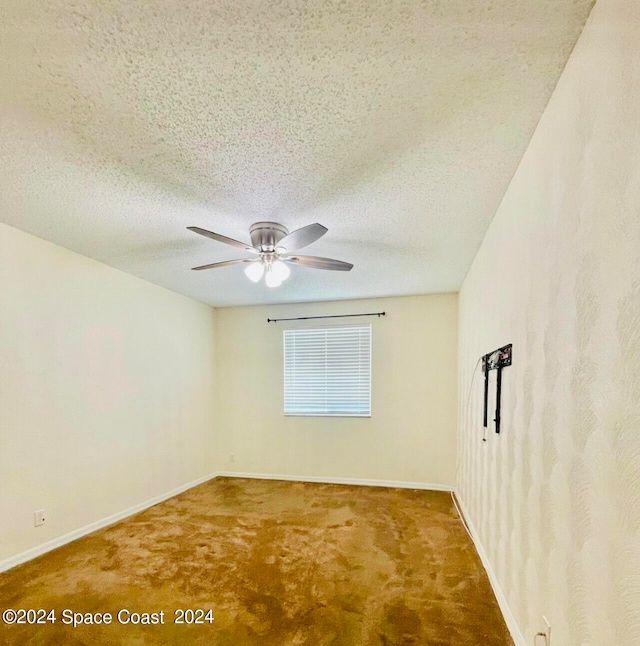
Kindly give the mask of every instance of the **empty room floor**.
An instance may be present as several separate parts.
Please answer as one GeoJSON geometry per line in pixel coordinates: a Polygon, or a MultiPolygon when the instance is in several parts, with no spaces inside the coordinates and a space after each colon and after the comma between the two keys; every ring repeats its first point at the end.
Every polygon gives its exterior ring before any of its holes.
{"type": "Polygon", "coordinates": [[[54,620],[37,625],[0,625],[0,644],[192,644],[284,646],[289,645],[503,645],[512,643],[481,562],[446,492],[228,478],[216,478],[114,525],[94,533],[0,575],[0,598],[7,609],[43,609],[54,620]],[[102,624],[72,626],[72,613],[102,613],[102,624]],[[105,625],[104,613],[111,613],[113,623],[105,625]]]}

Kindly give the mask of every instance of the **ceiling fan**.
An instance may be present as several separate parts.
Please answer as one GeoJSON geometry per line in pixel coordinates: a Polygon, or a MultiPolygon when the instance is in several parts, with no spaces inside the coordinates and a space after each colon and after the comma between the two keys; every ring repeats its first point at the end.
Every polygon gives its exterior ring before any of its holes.
{"type": "Polygon", "coordinates": [[[341,261],[322,257],[293,254],[292,252],[309,245],[324,235],[329,229],[317,223],[300,228],[290,233],[286,227],[281,224],[273,222],[256,222],[250,228],[251,245],[195,226],[187,227],[191,231],[201,235],[242,249],[257,257],[236,259],[208,264],[192,268],[197,271],[237,264],[250,263],[245,270],[247,277],[254,282],[259,282],[264,274],[267,287],[277,287],[290,276],[290,270],[287,264],[300,265],[316,269],[350,271],[354,265],[341,261]]]}

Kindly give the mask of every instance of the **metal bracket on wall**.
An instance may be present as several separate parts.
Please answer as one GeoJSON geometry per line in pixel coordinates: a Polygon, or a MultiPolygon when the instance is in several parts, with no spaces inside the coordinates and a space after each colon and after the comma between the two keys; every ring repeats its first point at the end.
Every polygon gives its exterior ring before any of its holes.
{"type": "Polygon", "coordinates": [[[502,368],[512,365],[512,344],[508,344],[482,357],[482,366],[485,378],[484,385],[484,413],[483,424],[485,428],[488,426],[488,402],[489,370],[497,370],[496,398],[495,425],[495,432],[500,434],[500,423],[501,419],[500,412],[501,402],[502,368]]]}

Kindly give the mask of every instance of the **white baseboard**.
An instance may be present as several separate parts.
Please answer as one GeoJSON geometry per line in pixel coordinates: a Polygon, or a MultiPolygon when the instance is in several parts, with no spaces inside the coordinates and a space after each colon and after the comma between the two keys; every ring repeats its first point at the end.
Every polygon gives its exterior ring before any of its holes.
{"type": "Polygon", "coordinates": [[[447,485],[428,483],[422,483],[402,481],[375,480],[351,478],[294,475],[286,474],[273,474],[240,472],[222,471],[215,474],[218,476],[242,478],[276,480],[345,485],[369,486],[393,488],[401,488],[444,491],[449,492],[453,491],[453,487],[447,485]]]}
{"type": "Polygon", "coordinates": [[[89,534],[137,513],[179,494],[193,487],[215,478],[218,474],[214,473],[202,477],[138,504],[123,511],[114,514],[39,545],[4,560],[0,561],[0,573],[7,570],[89,534]]]}
{"type": "Polygon", "coordinates": [[[472,522],[469,514],[457,490],[454,490],[454,494],[459,507],[464,517],[464,520],[471,534],[472,539],[488,576],[499,606],[515,645],[516,646],[528,646],[518,626],[505,595],[502,590],[497,577],[481,542],[477,531],[472,522]]]}

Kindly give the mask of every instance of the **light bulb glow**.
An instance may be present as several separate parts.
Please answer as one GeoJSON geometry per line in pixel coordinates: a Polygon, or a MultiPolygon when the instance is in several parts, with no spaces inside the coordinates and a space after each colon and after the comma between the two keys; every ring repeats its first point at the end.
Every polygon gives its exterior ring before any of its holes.
{"type": "Polygon", "coordinates": [[[272,270],[271,267],[267,268],[265,280],[267,286],[271,288],[277,287],[281,285],[282,281],[278,279],[278,278],[272,270]]]}
{"type": "Polygon", "coordinates": [[[289,267],[285,263],[280,260],[276,260],[271,266],[272,272],[277,279],[282,282],[288,278],[291,272],[289,267]]]}
{"type": "Polygon", "coordinates": [[[257,261],[251,263],[245,270],[245,274],[251,281],[256,283],[259,282],[263,275],[265,270],[264,266],[261,261],[257,261]]]}

